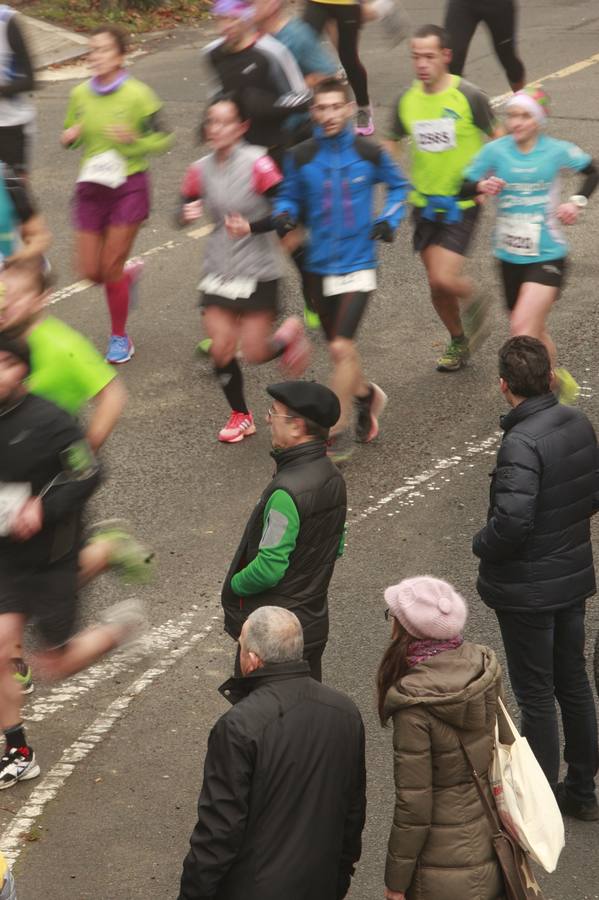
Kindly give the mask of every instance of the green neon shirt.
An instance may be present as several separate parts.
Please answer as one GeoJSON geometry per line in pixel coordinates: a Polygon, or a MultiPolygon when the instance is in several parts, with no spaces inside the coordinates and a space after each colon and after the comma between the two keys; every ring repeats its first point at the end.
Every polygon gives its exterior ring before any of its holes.
{"type": "Polygon", "coordinates": [[[27,337],[31,358],[31,373],[27,382],[30,392],[51,401],[72,415],[77,415],[85,404],[99,393],[116,377],[114,370],[103,358],[92,344],[82,335],[57,318],[48,316],[35,326],[27,337]]]}
{"type": "Polygon", "coordinates": [[[116,150],[126,158],[126,172],[128,176],[148,169],[147,155],[163,153],[172,145],[172,135],[151,129],[151,120],[162,107],[162,103],[150,87],[129,76],[120,87],[111,94],[99,95],[92,90],[88,82],[76,86],[71,92],[64,124],[65,129],[80,123],[83,129],[80,139],[71,146],[83,148],[82,162],[109,150],[116,150]],[[118,123],[139,133],[141,137],[129,144],[118,143],[105,135],[106,127],[118,123]]]}
{"type": "MultiPolygon", "coordinates": [[[[494,118],[487,97],[482,91],[459,76],[452,75],[449,89],[433,94],[426,93],[421,82],[417,81],[401,95],[395,107],[388,138],[396,141],[406,137],[410,138],[411,181],[415,189],[409,197],[414,206],[423,207],[427,205],[426,195],[453,196],[458,195],[464,176],[464,170],[483,145],[485,135],[492,135],[494,128],[494,118]]],[[[475,201],[469,200],[458,203],[463,208],[473,206],[475,201]]]]}

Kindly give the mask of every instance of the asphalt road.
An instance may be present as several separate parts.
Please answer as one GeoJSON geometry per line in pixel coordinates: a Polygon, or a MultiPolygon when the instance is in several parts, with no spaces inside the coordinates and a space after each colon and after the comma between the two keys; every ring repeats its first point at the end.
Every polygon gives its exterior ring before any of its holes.
{"type": "MultiPolygon", "coordinates": [[[[215,688],[229,675],[234,647],[222,633],[218,598],[220,584],[250,509],[271,473],[268,427],[238,446],[220,446],[214,436],[226,417],[226,407],[207,365],[192,358],[199,327],[195,290],[202,242],[174,229],[170,215],[185,166],[199,153],[192,140],[205,89],[196,51],[209,38],[209,26],[171,39],[135,63],[134,73],[158,90],[179,140],[172,152],[153,163],[154,214],[140,236],[137,251],[162,248],[148,256],[141,304],[130,322],[138,353],[121,374],[130,392],[130,406],[104,454],[109,477],[94,502],[94,516],[125,515],[157,553],[161,566],[156,584],[137,593],[148,600],[153,629],[143,654],[128,660],[118,656],[54,690],[39,687],[28,707],[30,737],[43,768],[43,779],[19,785],[0,797],[0,845],[14,856],[20,900],[166,900],[177,895],[180,867],[194,819],[207,732],[226,707],[215,688]]],[[[392,247],[383,247],[380,286],[359,337],[367,372],[391,397],[377,444],[358,448],[346,474],[351,508],[347,555],[337,566],[331,589],[331,638],[324,660],[325,680],[353,696],[363,712],[368,733],[369,806],[363,856],[351,893],[352,900],[382,897],[384,857],[393,801],[391,737],[375,720],[373,677],[389,633],[383,619],[382,590],[407,575],[431,573],[451,580],[471,602],[467,636],[502,650],[495,618],[479,601],[474,590],[476,566],[470,551],[471,534],[483,523],[502,401],[496,385],[496,351],[508,332],[489,249],[489,215],[485,215],[468,268],[495,299],[493,336],[470,367],[454,376],[435,373],[433,363],[446,337],[430,306],[421,267],[411,252],[407,226],[392,247]]],[[[555,108],[551,132],[598,154],[599,65],[574,66],[599,52],[599,18],[594,0],[531,0],[522,6],[520,44],[531,80],[568,68],[564,76],[546,82],[555,108]]],[[[551,318],[561,360],[583,384],[582,408],[599,424],[597,353],[598,204],[593,203],[571,235],[573,263],[569,283],[551,318]]],[[[72,284],[69,200],[77,168],[76,155],[60,151],[58,139],[71,81],[46,85],[38,97],[39,131],[33,182],[56,236],[52,257],[63,287],[72,284]]],[[[567,820],[567,845],[556,874],[541,879],[548,900],[599,898],[598,827],[567,820]]],[[[376,25],[365,31],[363,44],[380,136],[395,94],[411,79],[407,49],[390,50],[376,25]]],[[[108,323],[101,291],[90,289],[62,297],[52,310],[104,348],[108,323]]],[[[471,48],[467,76],[495,96],[507,89],[485,33],[478,34],[471,48]]],[[[83,596],[85,621],[128,592],[106,575],[83,596]]],[[[274,365],[247,372],[248,397],[259,420],[268,405],[263,387],[279,375],[274,365]]],[[[440,20],[441,0],[408,5],[415,24],[440,20]]],[[[311,376],[326,379],[328,367],[323,341],[317,337],[311,376]]],[[[286,309],[299,310],[298,287],[291,272],[286,285],[286,309]]],[[[589,636],[599,627],[597,605],[589,604],[589,636]]]]}

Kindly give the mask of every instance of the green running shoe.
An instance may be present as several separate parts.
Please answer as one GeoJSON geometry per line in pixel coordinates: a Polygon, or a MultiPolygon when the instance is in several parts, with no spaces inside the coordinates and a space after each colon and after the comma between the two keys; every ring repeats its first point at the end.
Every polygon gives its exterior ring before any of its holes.
{"type": "Polygon", "coordinates": [[[339,466],[349,461],[354,451],[354,437],[351,429],[346,429],[336,434],[331,435],[327,443],[327,455],[335,465],[339,466]]]}
{"type": "Polygon", "coordinates": [[[211,338],[204,338],[197,344],[194,352],[196,356],[209,356],[213,342],[211,338]]]}
{"type": "Polygon", "coordinates": [[[465,366],[469,358],[470,353],[468,341],[466,337],[460,338],[452,338],[442,356],[437,360],[437,371],[444,372],[449,372],[456,371],[465,366]]]}
{"type": "Polygon", "coordinates": [[[307,328],[311,330],[317,330],[320,328],[321,322],[319,317],[317,313],[311,310],[308,306],[304,306],[304,322],[307,328]]]}
{"type": "Polygon", "coordinates": [[[34,685],[31,667],[21,658],[14,658],[10,661],[13,667],[13,677],[15,681],[20,687],[23,694],[31,694],[34,690],[34,685]]]}
{"type": "Polygon", "coordinates": [[[555,375],[557,383],[557,394],[559,402],[565,405],[573,405],[577,400],[580,394],[580,386],[566,368],[561,367],[555,369],[555,375]]]}
{"type": "Polygon", "coordinates": [[[147,584],[152,581],[154,574],[154,553],[144,546],[131,534],[128,524],[124,520],[114,519],[98,523],[94,528],[89,542],[94,543],[99,541],[110,542],[111,546],[109,557],[110,566],[114,568],[121,579],[125,584],[147,584]]]}

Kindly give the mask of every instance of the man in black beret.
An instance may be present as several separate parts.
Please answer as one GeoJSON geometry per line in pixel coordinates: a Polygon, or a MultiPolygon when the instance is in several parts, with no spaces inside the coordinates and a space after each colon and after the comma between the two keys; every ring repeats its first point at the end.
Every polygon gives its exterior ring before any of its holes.
{"type": "Polygon", "coordinates": [[[268,414],[276,472],[252,512],[224,583],[222,595],[226,632],[237,641],[244,622],[255,609],[263,605],[284,607],[295,613],[302,624],[304,635],[304,658],[309,662],[312,676],[321,681],[321,660],[328,636],[328,587],[337,557],[343,552],[347,505],[345,481],[338,469],[326,454],[326,440],[340,413],[339,401],[331,389],[313,382],[290,381],[269,386],[267,390],[272,399],[268,414]]]}

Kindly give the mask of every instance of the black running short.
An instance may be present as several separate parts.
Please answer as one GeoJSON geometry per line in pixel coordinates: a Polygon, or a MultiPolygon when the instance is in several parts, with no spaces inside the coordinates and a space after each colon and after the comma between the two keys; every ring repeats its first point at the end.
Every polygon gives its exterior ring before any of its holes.
{"type": "Polygon", "coordinates": [[[460,255],[466,255],[471,241],[478,218],[480,210],[477,205],[463,210],[462,220],[458,223],[448,224],[444,221],[443,214],[438,214],[437,219],[432,221],[423,218],[421,208],[414,208],[412,215],[414,225],[413,244],[415,252],[421,252],[431,245],[437,245],[460,255]]]}
{"type": "Polygon", "coordinates": [[[337,337],[353,339],[357,332],[371,294],[364,292],[350,292],[336,296],[323,296],[323,276],[311,273],[305,273],[305,279],[314,310],[318,315],[327,340],[330,341],[337,337]]]}
{"type": "Polygon", "coordinates": [[[515,308],[521,287],[526,283],[534,283],[556,288],[560,291],[564,283],[567,267],[567,257],[541,262],[517,263],[499,261],[500,271],[503,284],[506,305],[510,311],[515,308]]]}
{"type": "Polygon", "coordinates": [[[17,571],[5,566],[0,566],[0,615],[7,613],[19,613],[25,615],[37,630],[45,646],[52,648],[62,646],[72,637],[76,630],[78,606],[77,597],[78,575],[78,555],[70,554],[68,558],[39,569],[33,567],[27,571],[17,571]]]}
{"type": "Polygon", "coordinates": [[[22,174],[28,172],[30,140],[26,125],[17,125],[15,126],[4,126],[0,127],[0,160],[8,166],[12,168],[17,174],[22,174]]]}
{"type": "Polygon", "coordinates": [[[258,281],[254,292],[247,298],[232,299],[222,296],[200,292],[200,306],[204,308],[214,306],[240,313],[266,311],[276,314],[278,310],[278,294],[279,280],[258,281]]]}

